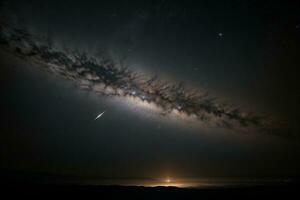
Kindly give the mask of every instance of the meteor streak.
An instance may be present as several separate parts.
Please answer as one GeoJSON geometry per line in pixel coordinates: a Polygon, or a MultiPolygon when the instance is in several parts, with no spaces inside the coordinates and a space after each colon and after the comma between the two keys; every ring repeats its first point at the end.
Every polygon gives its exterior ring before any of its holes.
{"type": "Polygon", "coordinates": [[[94,120],[96,120],[102,116],[105,112],[104,110],[103,112],[98,115],[94,120]]]}

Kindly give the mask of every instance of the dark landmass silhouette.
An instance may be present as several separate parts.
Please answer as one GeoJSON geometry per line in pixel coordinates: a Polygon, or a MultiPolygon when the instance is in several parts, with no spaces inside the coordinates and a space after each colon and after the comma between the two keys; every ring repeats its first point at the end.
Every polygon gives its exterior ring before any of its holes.
{"type": "MultiPolygon", "coordinates": [[[[190,199],[213,198],[235,198],[239,199],[268,198],[274,197],[287,199],[286,198],[294,196],[294,198],[298,196],[299,178],[295,177],[286,182],[277,182],[273,184],[259,185],[240,185],[222,186],[203,188],[184,188],[169,186],[157,186],[153,187],[139,186],[109,185],[99,185],[77,184],[64,183],[60,180],[71,177],[60,175],[56,176],[42,173],[29,173],[6,171],[5,173],[1,173],[1,186],[2,194],[6,194],[10,196],[17,196],[21,197],[28,196],[36,198],[63,197],[71,198],[76,197],[85,197],[101,198],[105,197],[111,199],[111,198],[146,199],[190,199]]],[[[73,177],[74,180],[79,177],[73,177]]]]}

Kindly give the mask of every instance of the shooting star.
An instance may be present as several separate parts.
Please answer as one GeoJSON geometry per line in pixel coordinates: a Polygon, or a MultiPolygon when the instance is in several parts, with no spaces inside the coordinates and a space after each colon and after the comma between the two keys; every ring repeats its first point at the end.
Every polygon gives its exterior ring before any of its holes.
{"type": "Polygon", "coordinates": [[[104,110],[103,112],[98,115],[94,120],[96,120],[102,116],[105,112],[104,110]]]}

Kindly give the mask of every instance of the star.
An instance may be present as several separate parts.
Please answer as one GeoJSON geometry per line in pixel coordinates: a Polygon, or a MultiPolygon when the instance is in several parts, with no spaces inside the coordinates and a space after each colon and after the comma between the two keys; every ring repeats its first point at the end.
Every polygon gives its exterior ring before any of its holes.
{"type": "Polygon", "coordinates": [[[218,34],[219,38],[221,38],[222,39],[224,35],[222,32],[219,32],[218,34]]]}
{"type": "Polygon", "coordinates": [[[144,100],[146,99],[146,96],[144,95],[143,94],[141,98],[144,100]]]}

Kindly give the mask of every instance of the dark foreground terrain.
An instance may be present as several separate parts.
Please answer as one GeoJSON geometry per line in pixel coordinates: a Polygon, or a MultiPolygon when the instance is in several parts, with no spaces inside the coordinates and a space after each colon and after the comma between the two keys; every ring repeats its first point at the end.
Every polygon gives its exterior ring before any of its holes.
{"type": "Polygon", "coordinates": [[[278,186],[253,186],[249,187],[213,188],[200,189],[194,188],[159,187],[126,186],[105,186],[71,185],[43,184],[6,184],[2,183],[1,189],[3,194],[15,197],[15,196],[20,197],[28,196],[38,198],[36,199],[51,197],[65,197],[69,198],[78,197],[94,197],[99,198],[106,197],[106,199],[114,198],[119,199],[173,199],[194,199],[209,198],[213,197],[220,198],[226,197],[227,198],[243,199],[264,198],[268,199],[273,197],[283,199],[291,199],[289,198],[297,199],[299,195],[298,188],[299,184],[289,184],[278,186]]]}
{"type": "Polygon", "coordinates": [[[18,197],[24,198],[29,197],[35,199],[43,199],[50,197],[51,199],[65,197],[63,198],[72,199],[78,197],[85,199],[89,198],[106,199],[187,199],[199,199],[218,198],[241,199],[255,199],[260,198],[269,199],[273,198],[280,199],[299,199],[299,179],[295,178],[279,183],[278,182],[265,185],[256,185],[247,186],[233,185],[229,187],[190,188],[162,187],[125,186],[113,185],[90,185],[68,184],[62,184],[68,177],[62,176],[57,176],[34,173],[22,173],[13,171],[1,170],[0,173],[0,187],[1,197],[10,197],[4,199],[11,199],[11,197],[18,197]]]}

